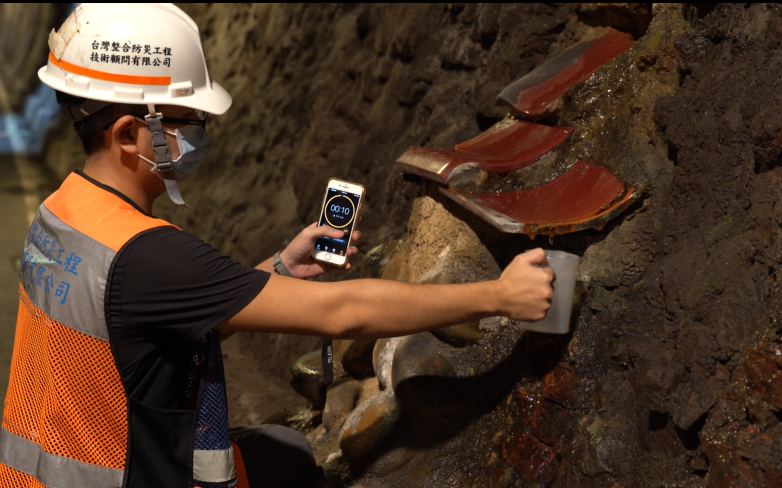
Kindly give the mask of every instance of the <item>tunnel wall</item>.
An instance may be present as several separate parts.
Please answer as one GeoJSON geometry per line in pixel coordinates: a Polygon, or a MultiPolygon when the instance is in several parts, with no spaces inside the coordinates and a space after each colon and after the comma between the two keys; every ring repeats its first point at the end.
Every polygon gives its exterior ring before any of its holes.
{"type": "MultiPolygon", "coordinates": [[[[365,236],[355,263],[360,263],[363,254],[377,245],[403,236],[414,199],[422,194],[420,181],[402,176],[393,163],[397,156],[413,145],[450,146],[474,136],[507,114],[494,104],[494,97],[508,82],[525,73],[551,55],[574,44],[584,27],[571,19],[575,6],[511,5],[456,6],[430,5],[182,5],[200,25],[211,76],[230,91],[235,99],[229,112],[210,121],[210,161],[182,189],[192,211],[175,208],[164,201],[155,211],[246,264],[257,263],[282,248],[303,227],[315,221],[327,179],[335,176],[361,183],[368,189],[360,228],[365,236]]],[[[249,358],[262,366],[260,370],[286,380],[291,359],[317,346],[318,340],[279,335],[243,337],[240,345],[226,344],[230,356],[249,358]]],[[[330,280],[357,275],[334,272],[330,280]]]]}
{"type": "Polygon", "coordinates": [[[14,3],[0,4],[0,79],[7,93],[7,100],[12,110],[18,111],[23,107],[25,96],[35,90],[38,85],[37,70],[46,58],[48,33],[62,14],[64,9],[61,4],[43,3],[30,4],[14,3]]]}

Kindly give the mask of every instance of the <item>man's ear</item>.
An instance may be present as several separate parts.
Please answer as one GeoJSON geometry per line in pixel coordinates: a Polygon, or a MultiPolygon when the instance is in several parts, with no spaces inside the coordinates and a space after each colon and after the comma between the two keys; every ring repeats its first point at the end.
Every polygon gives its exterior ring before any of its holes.
{"type": "Polygon", "coordinates": [[[139,139],[139,130],[144,125],[137,119],[130,115],[126,115],[119,118],[111,128],[110,133],[111,143],[117,146],[123,153],[134,156],[140,154],[139,139]]]}

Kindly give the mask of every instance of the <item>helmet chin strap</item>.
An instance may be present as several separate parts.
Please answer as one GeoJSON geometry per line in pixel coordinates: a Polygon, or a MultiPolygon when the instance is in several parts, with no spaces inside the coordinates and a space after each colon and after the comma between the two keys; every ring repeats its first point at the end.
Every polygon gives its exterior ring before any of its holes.
{"type": "Polygon", "coordinates": [[[172,202],[183,207],[189,208],[182,199],[175,176],[173,169],[172,162],[167,140],[166,140],[161,121],[163,114],[156,112],[154,104],[148,104],[149,114],[144,117],[150,129],[152,140],[152,146],[156,167],[166,186],[168,195],[172,202]]]}

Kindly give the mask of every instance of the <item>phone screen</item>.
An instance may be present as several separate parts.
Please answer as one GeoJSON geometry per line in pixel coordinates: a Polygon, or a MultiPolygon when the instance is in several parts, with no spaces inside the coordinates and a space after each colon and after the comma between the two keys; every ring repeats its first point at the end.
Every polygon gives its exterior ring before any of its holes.
{"type": "Polygon", "coordinates": [[[327,192],[326,201],[318,225],[322,226],[326,225],[336,229],[348,231],[343,238],[320,238],[316,240],[315,247],[315,251],[323,251],[340,256],[346,256],[350,237],[356,222],[356,217],[359,206],[360,195],[330,187],[327,192]]]}

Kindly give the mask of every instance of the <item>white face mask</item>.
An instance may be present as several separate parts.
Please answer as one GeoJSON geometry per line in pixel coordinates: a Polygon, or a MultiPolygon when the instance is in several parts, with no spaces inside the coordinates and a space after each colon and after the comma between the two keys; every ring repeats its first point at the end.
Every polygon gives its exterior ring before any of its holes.
{"type": "MultiPolygon", "coordinates": [[[[201,138],[202,127],[190,125],[180,129],[176,129],[174,133],[168,131],[164,131],[168,134],[175,136],[179,147],[180,155],[176,160],[172,160],[172,167],[177,181],[183,181],[192,176],[207,157],[208,145],[210,141],[208,135],[204,132],[201,138]]],[[[147,162],[153,166],[152,172],[156,174],[163,179],[154,161],[152,161],[139,154],[139,158],[147,162]]]]}

